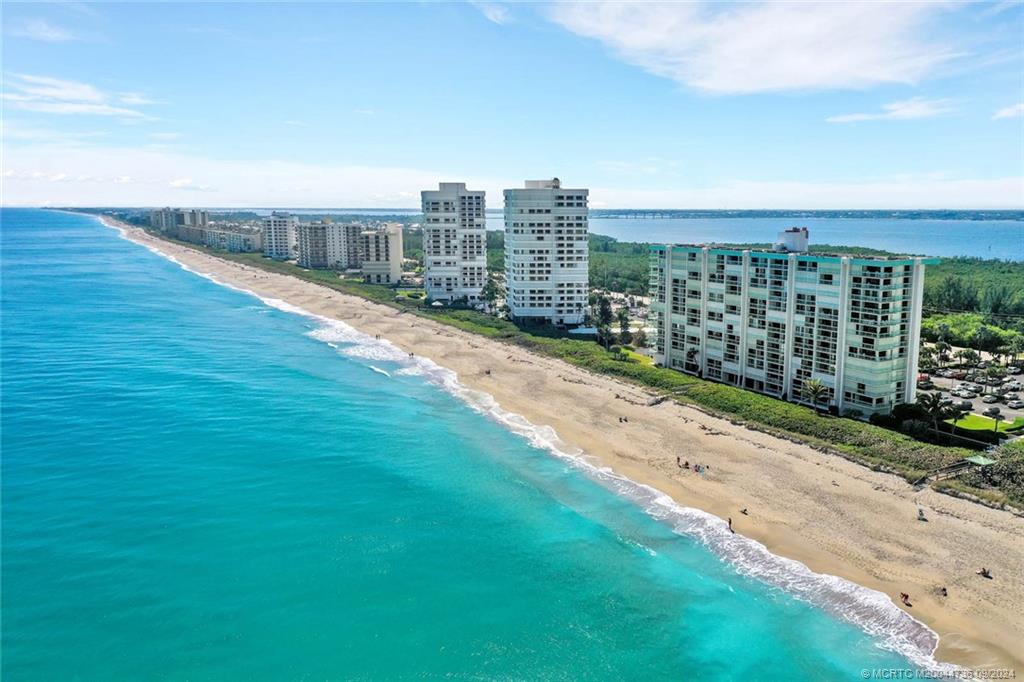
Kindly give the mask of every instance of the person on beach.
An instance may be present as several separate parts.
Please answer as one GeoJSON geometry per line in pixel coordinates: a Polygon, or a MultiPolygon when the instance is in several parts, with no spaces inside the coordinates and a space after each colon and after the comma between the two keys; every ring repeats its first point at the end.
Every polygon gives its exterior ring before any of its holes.
{"type": "Polygon", "coordinates": [[[982,567],[976,574],[988,579],[992,579],[992,575],[986,567],[982,567]]]}
{"type": "Polygon", "coordinates": [[[948,597],[948,593],[947,588],[944,586],[940,588],[940,592],[941,596],[946,597],[948,597]]]}
{"type": "Polygon", "coordinates": [[[690,465],[687,459],[685,462],[684,460],[683,468],[688,470],[690,469],[690,465]]]}
{"type": "Polygon", "coordinates": [[[732,527],[732,521],[731,517],[728,517],[728,527],[730,531],[730,532],[735,533],[735,532],[732,527]]]}
{"type": "Polygon", "coordinates": [[[747,508],[743,508],[742,510],[741,508],[741,514],[746,515],[748,515],[748,510],[747,508]]]}

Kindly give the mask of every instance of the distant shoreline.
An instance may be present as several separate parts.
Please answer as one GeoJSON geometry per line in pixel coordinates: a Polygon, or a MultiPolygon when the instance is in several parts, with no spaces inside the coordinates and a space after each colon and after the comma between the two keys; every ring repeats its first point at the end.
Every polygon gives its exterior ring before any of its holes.
{"type": "Polygon", "coordinates": [[[918,491],[899,479],[801,445],[750,430],[688,407],[665,402],[652,408],[643,389],[575,368],[562,362],[444,326],[285,275],[272,274],[153,236],[139,229],[103,217],[103,222],[135,241],[223,283],[286,302],[314,313],[340,320],[368,334],[379,334],[400,347],[455,371],[463,385],[492,395],[504,410],[522,415],[534,425],[552,427],[564,440],[627,478],[665,492],[681,504],[739,520],[738,509],[748,507],[754,512],[738,521],[739,532],[764,544],[772,553],[796,559],[818,573],[837,575],[893,597],[903,590],[914,596],[913,616],[930,626],[940,637],[937,657],[971,667],[1023,665],[1015,646],[1024,636],[1024,582],[1020,573],[1024,528],[1013,515],[926,490],[918,491]],[[709,475],[701,477],[679,470],[673,457],[681,453],[708,466],[709,475]],[[977,580],[975,564],[989,566],[1000,580],[977,580]],[[914,525],[918,507],[926,509],[933,523],[914,525]],[[938,584],[950,587],[948,600],[935,594],[938,584]],[[616,423],[614,415],[628,416],[628,423],[616,423]]]}

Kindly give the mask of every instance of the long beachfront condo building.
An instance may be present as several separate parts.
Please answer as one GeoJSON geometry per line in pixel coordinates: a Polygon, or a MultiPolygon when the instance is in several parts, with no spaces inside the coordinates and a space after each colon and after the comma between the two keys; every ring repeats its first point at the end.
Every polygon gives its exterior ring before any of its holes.
{"type": "Polygon", "coordinates": [[[466,190],[466,183],[449,183],[441,182],[438,190],[421,191],[423,217],[424,287],[430,299],[448,301],[465,299],[470,302],[479,301],[487,277],[485,191],[466,190]]]}
{"type": "Polygon", "coordinates": [[[274,212],[269,216],[263,218],[263,238],[264,254],[271,258],[279,260],[290,260],[296,256],[297,246],[297,232],[298,220],[296,216],[286,213],[274,212]]]}
{"type": "Polygon", "coordinates": [[[804,383],[817,378],[827,387],[827,404],[838,413],[888,413],[898,403],[913,402],[915,397],[924,274],[925,266],[938,261],[915,257],[867,258],[850,255],[811,254],[787,250],[806,248],[806,230],[787,230],[774,251],[749,250],[716,245],[651,245],[650,278],[651,302],[649,322],[655,331],[655,361],[666,367],[808,405],[804,383]]]}
{"type": "Polygon", "coordinates": [[[562,189],[559,179],[526,182],[524,189],[508,189],[504,191],[505,259],[507,302],[512,318],[519,320],[542,320],[557,325],[578,325],[584,322],[589,292],[588,219],[588,189],[562,189]]]}
{"type": "Polygon", "coordinates": [[[328,220],[318,220],[307,223],[298,223],[296,230],[297,239],[298,263],[303,268],[327,268],[340,269],[357,268],[361,266],[360,243],[360,235],[367,228],[359,223],[334,223],[328,220]]]}

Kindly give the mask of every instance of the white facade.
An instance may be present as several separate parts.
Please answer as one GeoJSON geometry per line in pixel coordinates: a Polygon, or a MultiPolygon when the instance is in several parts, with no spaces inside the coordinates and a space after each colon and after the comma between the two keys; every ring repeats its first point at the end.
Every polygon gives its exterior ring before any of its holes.
{"type": "Polygon", "coordinates": [[[271,216],[263,218],[263,243],[265,256],[279,260],[288,260],[295,257],[297,249],[297,229],[298,221],[297,217],[286,213],[273,212],[271,216]]]}
{"type": "Polygon", "coordinates": [[[391,222],[380,229],[363,231],[360,236],[360,248],[362,260],[362,271],[364,280],[369,283],[382,284],[397,284],[402,278],[403,240],[402,226],[391,222]]]}
{"type": "Polygon", "coordinates": [[[358,223],[334,223],[328,220],[318,220],[307,223],[299,223],[297,229],[298,265],[307,268],[326,268],[341,269],[356,268],[362,265],[360,235],[366,229],[358,223]]]}
{"type": "Polygon", "coordinates": [[[823,382],[828,393],[825,403],[841,414],[851,409],[866,414],[887,413],[898,403],[915,401],[924,271],[926,264],[938,261],[919,258],[859,258],[855,256],[755,251],[693,245],[652,245],[651,250],[651,318],[657,362],[671,368],[804,404],[803,386],[812,378],[823,382]]]}
{"type": "Polygon", "coordinates": [[[778,233],[777,241],[775,245],[775,250],[781,252],[807,252],[809,240],[809,230],[805,227],[800,228],[794,227],[778,233]]]}
{"type": "Polygon", "coordinates": [[[467,190],[465,183],[439,183],[439,189],[422,191],[424,271],[424,286],[430,299],[449,301],[463,299],[473,302],[480,300],[487,274],[486,241],[485,192],[467,190]]]}
{"type": "Polygon", "coordinates": [[[524,189],[505,189],[505,255],[507,302],[514,319],[542,319],[557,325],[578,325],[584,322],[589,291],[588,189],[564,189],[557,178],[552,180],[526,181],[524,189]]]}
{"type": "Polygon", "coordinates": [[[362,263],[360,236],[366,227],[358,223],[346,223],[338,224],[330,223],[325,231],[328,267],[339,269],[359,268],[362,263]]]}

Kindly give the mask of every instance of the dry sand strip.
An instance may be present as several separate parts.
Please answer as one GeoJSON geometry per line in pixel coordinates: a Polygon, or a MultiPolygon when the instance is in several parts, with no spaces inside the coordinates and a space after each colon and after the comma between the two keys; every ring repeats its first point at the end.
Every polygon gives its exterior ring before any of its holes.
{"type": "Polygon", "coordinates": [[[620,474],[663,491],[680,504],[732,519],[737,532],[761,542],[773,553],[798,560],[817,572],[836,575],[888,594],[897,602],[900,592],[910,593],[913,607],[906,610],[940,634],[937,658],[971,668],[1013,668],[1024,676],[1024,521],[1015,515],[925,489],[918,491],[898,477],[873,471],[836,456],[749,429],[669,401],[649,408],[650,395],[645,389],[566,364],[286,275],[273,274],[157,238],[139,229],[106,220],[133,241],[153,247],[193,269],[264,297],[283,300],[308,311],[344,322],[365,333],[381,335],[399,347],[455,371],[465,386],[491,394],[503,409],[521,415],[534,424],[551,426],[566,444],[577,447],[620,474]],[[703,477],[677,467],[676,456],[709,466],[703,477]],[[974,574],[983,565],[995,576],[991,581],[974,574]],[[930,521],[916,522],[918,508],[924,509],[930,521]],[[938,595],[940,586],[948,588],[948,598],[938,595]]]}

